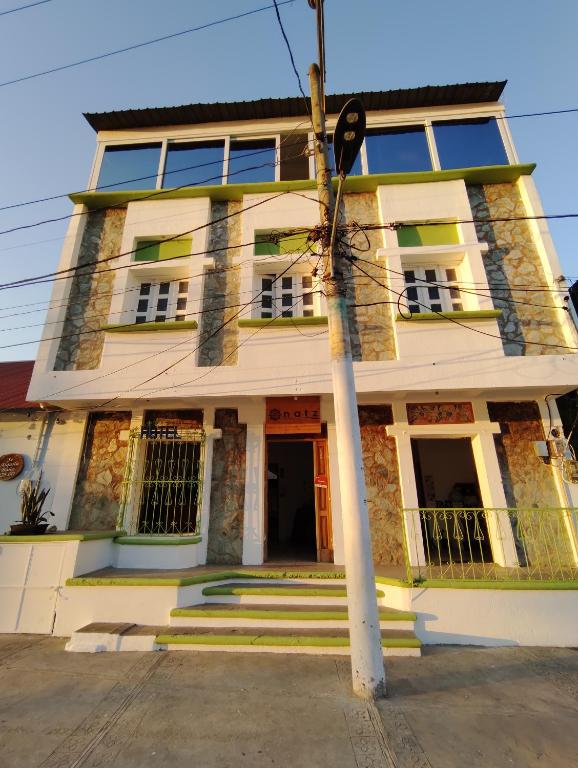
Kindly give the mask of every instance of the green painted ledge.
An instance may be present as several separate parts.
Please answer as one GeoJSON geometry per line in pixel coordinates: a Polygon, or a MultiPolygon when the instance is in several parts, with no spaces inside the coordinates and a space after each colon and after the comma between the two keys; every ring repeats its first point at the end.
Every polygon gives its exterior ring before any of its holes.
{"type": "MultiPolygon", "coordinates": [[[[178,608],[172,609],[170,615],[174,617],[190,617],[242,619],[300,620],[347,620],[348,612],[346,608],[342,609],[337,608],[323,611],[318,610],[298,611],[288,609],[270,610],[264,610],[256,608],[241,608],[233,612],[226,609],[221,609],[216,605],[210,608],[178,608]]],[[[379,621],[417,621],[417,615],[412,612],[386,609],[379,608],[379,621]]]]}
{"type": "Polygon", "coordinates": [[[345,572],[317,571],[245,571],[241,572],[235,571],[225,572],[215,572],[183,577],[94,577],[88,576],[71,578],[66,581],[66,586],[165,586],[169,587],[176,586],[188,586],[235,579],[285,579],[294,578],[329,579],[345,579],[345,572]]]}
{"type": "MultiPolygon", "coordinates": [[[[258,634],[260,635],[209,635],[205,634],[199,635],[190,634],[184,635],[170,635],[158,635],[154,641],[159,645],[178,645],[176,644],[251,646],[281,646],[304,647],[310,646],[323,647],[349,647],[350,642],[348,637],[332,636],[302,636],[298,635],[284,636],[258,634]]],[[[381,643],[383,647],[406,647],[417,648],[421,647],[421,641],[416,637],[383,637],[381,643]]]]}
{"type": "MultiPolygon", "coordinates": [[[[223,595],[241,595],[274,596],[292,596],[297,595],[300,597],[347,597],[346,587],[337,587],[320,589],[314,586],[300,588],[297,593],[290,585],[280,585],[273,585],[250,587],[237,587],[230,585],[222,585],[211,587],[205,587],[202,594],[206,596],[223,595]]],[[[376,589],[376,597],[385,597],[385,593],[382,590],[376,589]]]]}
{"type": "Polygon", "coordinates": [[[40,535],[27,535],[23,536],[11,535],[0,535],[0,542],[9,543],[38,542],[71,541],[89,541],[107,539],[113,539],[120,535],[124,535],[125,531],[95,531],[91,532],[64,532],[48,533],[40,535]]]}
{"type": "Polygon", "coordinates": [[[284,327],[307,326],[313,326],[328,325],[328,320],[327,316],[317,316],[313,317],[297,317],[289,318],[279,317],[271,319],[264,318],[246,319],[242,319],[238,320],[238,326],[242,328],[262,328],[269,327],[273,328],[284,327]]]}
{"type": "Polygon", "coordinates": [[[567,590],[569,591],[578,590],[578,580],[570,581],[515,580],[494,581],[449,579],[415,581],[412,586],[406,583],[406,586],[411,586],[422,589],[427,588],[456,589],[501,590],[536,591],[567,590]]]}
{"type": "MultiPolygon", "coordinates": [[[[149,199],[154,200],[206,197],[216,200],[239,200],[249,194],[275,193],[307,190],[316,191],[316,180],[308,180],[199,186],[179,189],[153,190],[135,190],[73,193],[69,195],[73,203],[86,205],[89,209],[123,205],[130,202],[149,199]]],[[[398,184],[427,183],[462,179],[468,184],[484,184],[514,182],[522,175],[531,175],[535,168],[536,164],[517,164],[434,171],[382,174],[347,177],[344,187],[345,192],[373,192],[380,186],[398,184]]],[[[334,177],[332,186],[337,187],[338,179],[334,177]]]]}
{"type": "Polygon", "coordinates": [[[186,330],[193,330],[198,328],[198,322],[194,321],[151,322],[130,324],[108,324],[101,326],[101,330],[111,333],[165,332],[170,332],[186,330]]]}
{"type": "Polygon", "coordinates": [[[413,314],[410,318],[399,314],[395,317],[397,322],[434,321],[453,320],[451,319],[463,320],[495,319],[501,317],[503,313],[502,310],[464,310],[460,311],[453,311],[428,313],[430,312],[413,314]]]}
{"type": "Polygon", "coordinates": [[[172,537],[152,536],[148,537],[140,536],[121,536],[116,539],[114,543],[121,545],[154,546],[176,546],[198,544],[201,540],[201,536],[176,536],[172,537]]]}

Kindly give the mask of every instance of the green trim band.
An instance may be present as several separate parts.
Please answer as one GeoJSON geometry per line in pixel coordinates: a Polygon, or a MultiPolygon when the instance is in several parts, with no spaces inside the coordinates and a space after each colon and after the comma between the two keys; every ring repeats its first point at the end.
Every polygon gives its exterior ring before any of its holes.
{"type": "MultiPolygon", "coordinates": [[[[89,209],[119,205],[140,200],[157,200],[187,198],[208,197],[214,200],[240,200],[247,194],[316,190],[316,180],[306,180],[200,186],[178,189],[154,190],[135,190],[73,193],[69,195],[73,203],[86,205],[89,209]]],[[[531,175],[535,168],[536,164],[517,164],[433,171],[366,175],[347,177],[344,184],[344,192],[375,192],[378,187],[386,185],[436,182],[461,179],[470,184],[484,184],[514,182],[522,175],[531,175]]],[[[333,186],[337,189],[338,179],[333,178],[333,186]]]]}
{"type": "MultiPolygon", "coordinates": [[[[199,635],[166,635],[157,635],[155,642],[159,645],[221,645],[244,646],[280,646],[303,647],[311,646],[320,647],[349,647],[350,642],[348,637],[338,637],[302,636],[296,635],[288,636],[266,635],[261,634],[255,635],[209,635],[205,634],[199,635]]],[[[399,648],[403,647],[412,648],[421,648],[421,641],[416,637],[402,637],[390,638],[384,637],[381,642],[382,647],[399,648]]]]}
{"type": "Polygon", "coordinates": [[[198,328],[198,322],[193,320],[189,321],[152,322],[129,324],[108,324],[101,326],[101,330],[111,333],[159,332],[170,332],[186,330],[193,330],[198,328]]]}
{"type": "MultiPolygon", "coordinates": [[[[248,587],[237,587],[229,585],[221,585],[223,586],[207,587],[203,589],[203,595],[207,596],[214,595],[261,595],[284,596],[325,597],[346,597],[347,593],[345,587],[339,587],[320,589],[313,586],[296,589],[290,586],[279,585],[248,587]]],[[[380,590],[376,590],[376,597],[384,597],[385,593],[380,590]]]]}
{"type": "Polygon", "coordinates": [[[565,590],[569,591],[578,590],[578,581],[552,581],[530,580],[509,581],[455,580],[450,579],[430,580],[426,579],[422,581],[417,581],[412,585],[407,585],[416,588],[467,589],[500,590],[537,591],[565,590]]]}
{"type": "Polygon", "coordinates": [[[345,579],[345,572],[317,571],[272,571],[268,572],[262,571],[232,571],[208,573],[185,577],[114,577],[94,577],[88,576],[71,578],[66,581],[66,586],[76,586],[80,587],[89,586],[162,586],[168,587],[179,586],[188,586],[235,579],[287,579],[291,578],[332,579],[345,579]]]}
{"type": "Polygon", "coordinates": [[[434,321],[440,321],[456,319],[468,320],[491,319],[495,319],[501,317],[503,313],[502,310],[463,310],[459,311],[435,312],[414,313],[409,317],[399,314],[395,317],[397,322],[434,321]]]}
{"type": "Polygon", "coordinates": [[[278,317],[271,319],[264,318],[246,319],[242,319],[238,320],[238,326],[242,328],[262,328],[269,327],[273,328],[284,327],[307,326],[313,326],[328,325],[328,320],[327,316],[315,316],[313,317],[294,317],[290,318],[284,317],[278,317]]]}
{"type": "Polygon", "coordinates": [[[136,536],[124,536],[116,539],[114,543],[121,545],[156,546],[176,546],[198,544],[201,540],[201,536],[175,536],[171,538],[167,537],[160,537],[152,536],[148,537],[136,536]]]}
{"type": "Polygon", "coordinates": [[[120,535],[124,535],[125,531],[96,531],[92,532],[87,532],[69,533],[65,532],[59,533],[49,533],[38,535],[0,535],[0,542],[7,543],[39,542],[72,541],[90,541],[106,539],[113,539],[120,535]]]}
{"type": "MultiPolygon", "coordinates": [[[[216,606],[212,608],[178,608],[172,609],[170,615],[174,617],[207,618],[229,618],[233,620],[240,619],[263,619],[299,621],[304,620],[348,620],[348,611],[339,609],[322,611],[316,610],[306,611],[284,610],[266,610],[254,608],[241,608],[237,610],[220,609],[216,606]]],[[[410,612],[386,610],[379,610],[379,621],[417,621],[417,614],[410,612]]]]}

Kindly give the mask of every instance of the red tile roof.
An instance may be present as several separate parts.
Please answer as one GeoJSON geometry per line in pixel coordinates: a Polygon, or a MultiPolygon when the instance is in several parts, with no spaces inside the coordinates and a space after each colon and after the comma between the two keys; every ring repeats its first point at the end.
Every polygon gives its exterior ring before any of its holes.
{"type": "Polygon", "coordinates": [[[26,398],[34,365],[34,361],[13,361],[11,362],[0,362],[0,409],[26,409],[38,407],[38,403],[28,402],[26,398]]]}

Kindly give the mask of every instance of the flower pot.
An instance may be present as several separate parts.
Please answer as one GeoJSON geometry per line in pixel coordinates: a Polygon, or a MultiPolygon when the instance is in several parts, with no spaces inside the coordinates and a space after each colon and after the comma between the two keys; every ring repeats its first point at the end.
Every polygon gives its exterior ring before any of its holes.
{"type": "Polygon", "coordinates": [[[28,525],[21,523],[10,525],[10,534],[14,536],[23,535],[39,535],[45,533],[48,527],[49,523],[42,523],[35,525],[28,525]]]}

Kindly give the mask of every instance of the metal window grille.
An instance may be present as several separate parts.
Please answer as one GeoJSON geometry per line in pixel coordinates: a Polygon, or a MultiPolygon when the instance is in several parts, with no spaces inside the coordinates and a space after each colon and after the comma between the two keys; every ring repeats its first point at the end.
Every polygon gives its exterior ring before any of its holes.
{"type": "Polygon", "coordinates": [[[134,534],[168,535],[173,534],[196,534],[200,529],[200,518],[202,499],[202,483],[204,463],[205,435],[204,430],[186,429],[145,425],[140,429],[131,430],[118,527],[134,534]]]}

